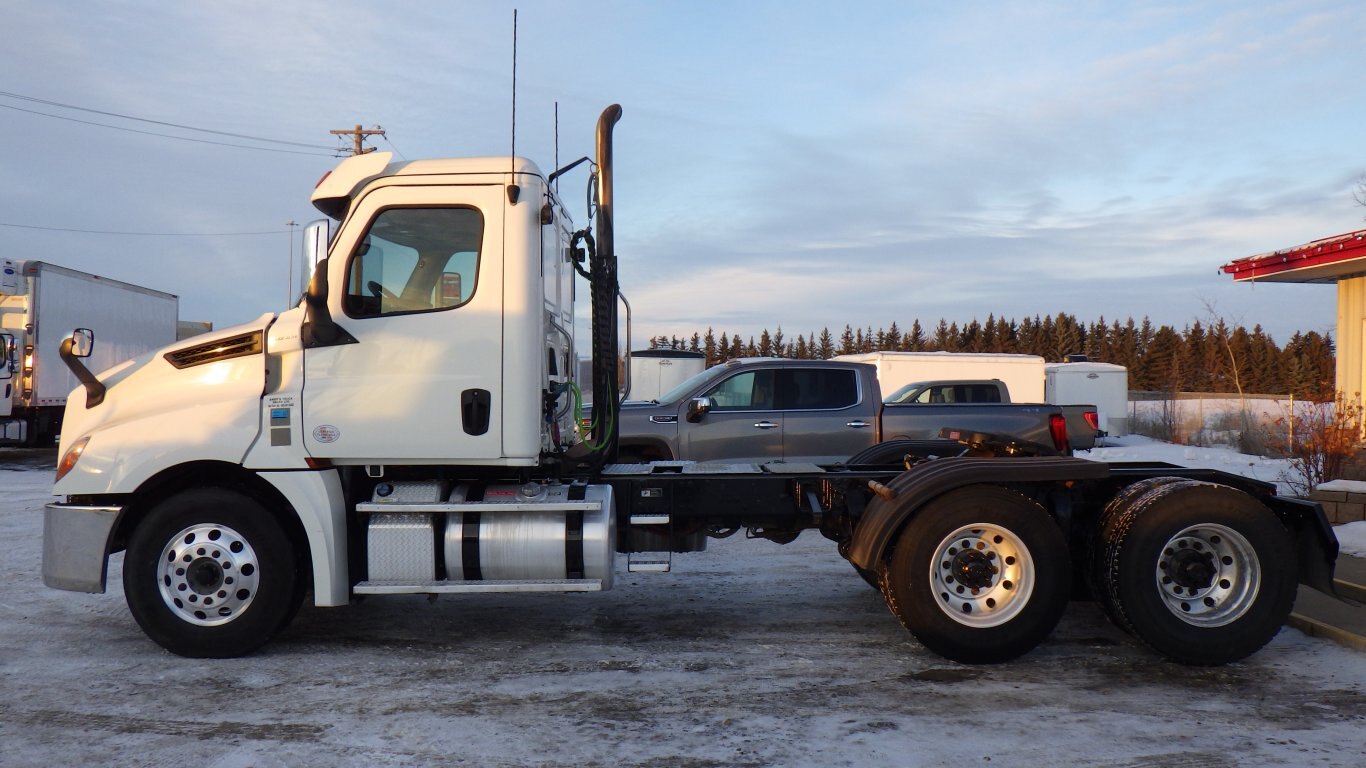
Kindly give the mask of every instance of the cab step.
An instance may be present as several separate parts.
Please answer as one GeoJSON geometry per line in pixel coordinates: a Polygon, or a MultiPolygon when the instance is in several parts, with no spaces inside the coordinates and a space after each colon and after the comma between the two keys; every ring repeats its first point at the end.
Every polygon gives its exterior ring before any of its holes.
{"type": "Polygon", "coordinates": [[[500,580],[419,582],[407,584],[367,581],[360,582],[353,587],[353,593],[369,595],[421,594],[527,593],[540,592],[545,593],[594,592],[603,590],[602,581],[597,579],[564,579],[560,580],[500,580]]]}

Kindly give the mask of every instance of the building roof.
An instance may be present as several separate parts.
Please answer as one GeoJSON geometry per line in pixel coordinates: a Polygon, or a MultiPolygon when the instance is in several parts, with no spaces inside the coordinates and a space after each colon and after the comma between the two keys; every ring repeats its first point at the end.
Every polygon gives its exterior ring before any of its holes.
{"type": "Polygon", "coordinates": [[[1333,283],[1343,279],[1366,275],[1366,230],[1359,230],[1272,252],[1235,260],[1220,267],[1222,272],[1233,276],[1235,281],[1254,281],[1304,283],[1333,283]]]}

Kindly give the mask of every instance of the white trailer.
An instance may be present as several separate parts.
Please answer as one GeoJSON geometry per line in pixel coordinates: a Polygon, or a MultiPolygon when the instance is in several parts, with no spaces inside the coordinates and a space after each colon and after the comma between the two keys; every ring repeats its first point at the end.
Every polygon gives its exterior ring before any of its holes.
{"type": "Polygon", "coordinates": [[[1076,362],[1072,363],[1050,363],[1045,366],[1045,402],[1052,404],[1083,402],[1097,405],[1100,430],[1117,437],[1128,433],[1128,382],[1127,367],[1113,364],[1096,362],[1076,362]]]}
{"type": "Polygon", "coordinates": [[[1044,358],[1034,355],[1012,354],[928,352],[894,352],[883,351],[837,356],[833,359],[873,364],[877,368],[879,383],[883,394],[891,394],[903,386],[912,382],[938,380],[998,379],[1006,384],[1013,402],[1034,403],[1044,402],[1044,358]]]}
{"type": "Polygon", "coordinates": [[[79,383],[57,354],[61,343],[77,327],[92,329],[98,341],[91,368],[101,371],[177,340],[178,296],[39,261],[0,260],[0,339],[4,347],[0,366],[0,442],[47,446],[59,432],[67,396],[79,383]]]}
{"type": "Polygon", "coordinates": [[[705,353],[671,349],[649,349],[630,352],[630,369],[629,390],[625,396],[632,400],[655,400],[691,377],[706,369],[705,353]]]}

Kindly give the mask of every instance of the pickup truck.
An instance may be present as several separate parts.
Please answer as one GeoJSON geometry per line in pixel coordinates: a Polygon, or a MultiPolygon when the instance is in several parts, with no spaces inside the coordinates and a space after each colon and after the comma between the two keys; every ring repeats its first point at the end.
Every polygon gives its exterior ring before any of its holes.
{"type": "Polygon", "coordinates": [[[883,403],[875,367],[864,363],[744,357],[718,365],[686,381],[654,402],[627,402],[621,407],[619,452],[622,461],[684,460],[759,463],[778,461],[825,464],[841,462],[877,444],[898,439],[924,440],[939,438],[943,428],[1007,435],[1019,441],[1040,444],[1064,455],[1071,450],[1064,428],[1063,410],[1055,405],[998,402],[938,403],[883,403]]]}
{"type": "MultiPolygon", "coordinates": [[[[885,398],[884,405],[911,406],[942,404],[953,405],[1012,402],[1007,385],[1001,379],[977,380],[945,380],[914,382],[906,384],[885,398]]],[[[1074,451],[1085,451],[1095,447],[1096,440],[1100,433],[1098,411],[1096,405],[1059,405],[1064,414],[1070,447],[1074,451]]]]}

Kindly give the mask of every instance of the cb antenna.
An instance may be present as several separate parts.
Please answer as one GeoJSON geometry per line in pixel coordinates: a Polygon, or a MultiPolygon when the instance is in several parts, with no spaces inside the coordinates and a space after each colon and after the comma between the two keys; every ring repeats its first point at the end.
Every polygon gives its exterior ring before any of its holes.
{"type": "Polygon", "coordinates": [[[512,183],[510,183],[507,190],[509,203],[515,205],[519,197],[520,190],[516,183],[515,151],[516,133],[516,76],[517,54],[517,9],[514,9],[513,24],[512,55],[512,81],[511,136],[510,171],[512,183]]]}

